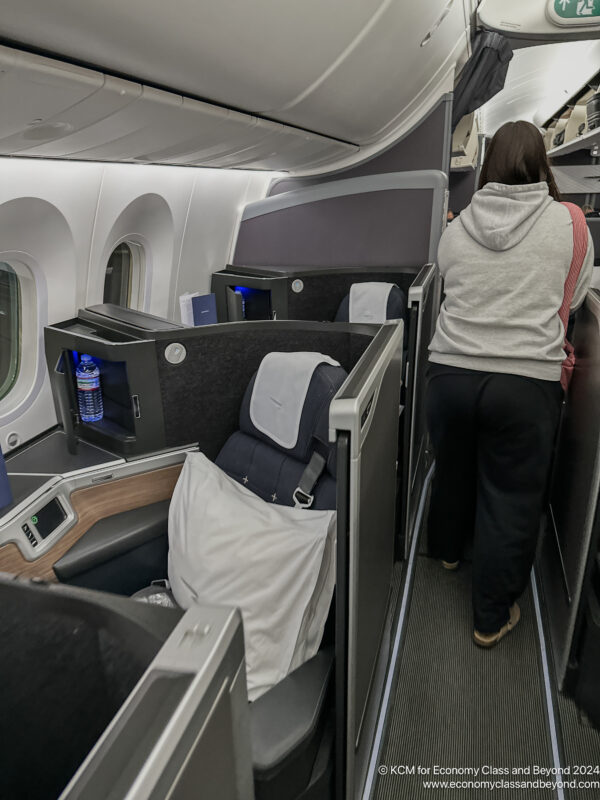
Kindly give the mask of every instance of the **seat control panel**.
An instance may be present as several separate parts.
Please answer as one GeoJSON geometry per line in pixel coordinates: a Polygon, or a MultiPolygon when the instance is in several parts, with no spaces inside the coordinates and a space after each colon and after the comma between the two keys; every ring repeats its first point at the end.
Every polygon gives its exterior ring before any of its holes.
{"type": "Polygon", "coordinates": [[[27,523],[22,525],[22,529],[29,541],[33,547],[37,547],[38,541],[27,523]]]}
{"type": "Polygon", "coordinates": [[[67,515],[59,499],[56,497],[37,511],[21,526],[24,533],[33,547],[37,547],[39,538],[44,539],[54,532],[66,519],[67,515]]]}

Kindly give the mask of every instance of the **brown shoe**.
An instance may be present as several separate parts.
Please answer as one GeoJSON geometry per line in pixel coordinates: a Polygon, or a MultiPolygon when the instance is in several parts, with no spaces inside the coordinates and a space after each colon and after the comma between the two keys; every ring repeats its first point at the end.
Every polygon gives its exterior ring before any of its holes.
{"type": "Polygon", "coordinates": [[[454,562],[449,562],[442,560],[442,565],[445,569],[450,571],[454,571],[459,567],[460,563],[458,560],[454,562]]]}
{"type": "Polygon", "coordinates": [[[516,601],[509,610],[509,619],[505,625],[496,633],[488,634],[481,633],[476,630],[472,633],[475,644],[483,648],[490,648],[494,646],[507,634],[516,626],[520,619],[520,609],[516,601]]]}

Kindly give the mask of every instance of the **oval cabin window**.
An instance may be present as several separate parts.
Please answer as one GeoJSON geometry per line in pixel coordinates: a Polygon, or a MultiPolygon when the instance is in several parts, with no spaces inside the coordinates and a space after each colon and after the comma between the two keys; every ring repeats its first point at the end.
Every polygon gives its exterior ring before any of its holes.
{"type": "Polygon", "coordinates": [[[139,308],[143,305],[142,256],[142,248],[138,245],[131,243],[123,242],[114,249],[109,258],[106,271],[103,298],[103,303],[110,303],[126,307],[139,308]]]}
{"type": "Polygon", "coordinates": [[[21,297],[19,279],[16,272],[8,263],[0,262],[0,400],[7,395],[15,384],[19,372],[21,341],[21,297]]]}

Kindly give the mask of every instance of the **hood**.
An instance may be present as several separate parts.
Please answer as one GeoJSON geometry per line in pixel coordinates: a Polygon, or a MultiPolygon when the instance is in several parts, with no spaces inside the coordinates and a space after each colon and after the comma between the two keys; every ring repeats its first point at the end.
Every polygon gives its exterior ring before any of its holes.
{"type": "Polygon", "coordinates": [[[512,248],[524,239],[546,208],[554,201],[550,196],[546,182],[518,185],[509,185],[490,182],[474,194],[471,204],[461,213],[459,218],[467,233],[480,244],[491,250],[502,251],[512,248]]]}

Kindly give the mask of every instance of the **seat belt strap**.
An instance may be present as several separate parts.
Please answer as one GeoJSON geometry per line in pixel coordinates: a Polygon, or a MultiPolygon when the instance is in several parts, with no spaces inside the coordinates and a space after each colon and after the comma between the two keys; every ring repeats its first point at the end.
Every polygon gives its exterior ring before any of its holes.
{"type": "Polygon", "coordinates": [[[293,497],[295,508],[311,508],[314,498],[313,492],[316,484],[324,471],[327,461],[325,457],[316,451],[314,451],[309,462],[304,470],[297,486],[293,493],[293,497]]]}

